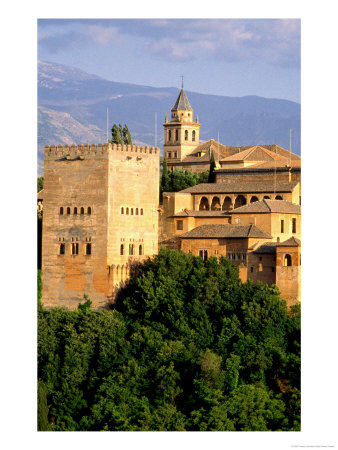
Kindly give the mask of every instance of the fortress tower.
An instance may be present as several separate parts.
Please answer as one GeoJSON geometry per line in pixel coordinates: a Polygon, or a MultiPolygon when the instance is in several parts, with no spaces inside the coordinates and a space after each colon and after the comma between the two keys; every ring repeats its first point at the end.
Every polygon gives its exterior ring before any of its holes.
{"type": "Polygon", "coordinates": [[[164,126],[164,138],[163,155],[167,158],[168,162],[176,162],[180,161],[196,147],[199,145],[199,127],[198,118],[196,115],[196,122],[193,121],[193,110],[184,91],[183,86],[176,101],[171,111],[171,119],[169,123],[166,115],[164,126]]]}
{"type": "Polygon", "coordinates": [[[42,301],[45,306],[65,306],[74,309],[83,298],[83,293],[88,294],[95,307],[103,307],[113,298],[114,292],[129,276],[129,270],[132,264],[158,252],[158,222],[159,162],[160,150],[156,148],[101,144],[81,146],[45,146],[43,231],[42,248],[43,295],[42,301]]]}

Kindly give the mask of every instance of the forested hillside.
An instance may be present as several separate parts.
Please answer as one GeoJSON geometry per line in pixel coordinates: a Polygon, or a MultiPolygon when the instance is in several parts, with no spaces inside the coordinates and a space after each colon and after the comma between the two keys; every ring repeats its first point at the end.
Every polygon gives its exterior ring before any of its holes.
{"type": "Polygon", "coordinates": [[[260,284],[243,283],[239,280],[238,271],[227,259],[210,258],[204,263],[201,258],[175,251],[163,250],[153,259],[144,262],[119,294],[115,306],[109,311],[92,311],[87,300],[76,312],[58,308],[49,310],[38,309],[38,360],[39,396],[38,425],[40,430],[110,430],[114,431],[159,430],[234,431],[253,430],[300,430],[300,313],[298,308],[288,311],[284,301],[280,299],[277,287],[260,284]]]}

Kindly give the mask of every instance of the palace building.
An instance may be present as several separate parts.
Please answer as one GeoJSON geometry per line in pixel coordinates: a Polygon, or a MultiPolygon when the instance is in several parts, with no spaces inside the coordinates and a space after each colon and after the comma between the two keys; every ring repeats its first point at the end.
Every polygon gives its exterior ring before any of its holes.
{"type": "Polygon", "coordinates": [[[277,145],[259,145],[240,147],[225,146],[212,139],[203,143],[199,142],[196,126],[201,126],[198,121],[192,122],[193,111],[183,88],[171,112],[171,122],[165,121],[164,128],[165,138],[164,155],[167,159],[167,165],[170,170],[185,169],[199,172],[210,169],[210,159],[213,152],[216,163],[215,183],[204,183],[173,193],[163,192],[163,207],[160,219],[161,229],[160,246],[181,250],[203,258],[224,256],[230,259],[233,264],[238,266],[242,281],[249,279],[277,285],[283,297],[290,306],[300,300],[300,274],[301,168],[300,157],[277,145]]]}
{"type": "Polygon", "coordinates": [[[152,147],[124,146],[112,144],[59,146],[45,146],[44,188],[38,195],[38,213],[43,216],[42,251],[43,291],[42,301],[45,307],[64,306],[73,309],[83,300],[83,295],[87,293],[95,308],[105,307],[114,300],[117,291],[131,275],[133,267],[146,258],[157,254],[159,246],[190,252],[203,258],[224,256],[239,268],[239,275],[243,282],[248,279],[276,285],[289,306],[300,301],[301,223],[301,171],[300,157],[277,145],[258,145],[242,147],[226,146],[212,139],[200,144],[199,136],[200,124],[182,88],[171,112],[170,122],[165,118],[163,152],[170,170],[181,168],[199,172],[209,169],[212,152],[216,159],[215,182],[196,185],[178,192],[163,192],[163,204],[159,206],[160,150],[152,147]]]}

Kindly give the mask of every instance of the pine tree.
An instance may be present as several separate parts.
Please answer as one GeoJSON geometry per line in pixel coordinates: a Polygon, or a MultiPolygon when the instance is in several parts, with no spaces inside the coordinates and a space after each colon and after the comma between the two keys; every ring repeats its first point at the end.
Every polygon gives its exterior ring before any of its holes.
{"type": "Polygon", "coordinates": [[[167,165],[166,157],[164,157],[163,164],[161,181],[160,188],[160,201],[162,201],[163,197],[163,192],[168,192],[170,188],[170,180],[167,165]]]}
{"type": "Polygon", "coordinates": [[[111,130],[112,132],[112,140],[111,138],[110,143],[114,144],[122,144],[122,142],[119,129],[117,125],[115,124],[114,124],[111,130]]]}
{"type": "Polygon", "coordinates": [[[125,124],[122,130],[123,141],[125,145],[132,145],[132,141],[130,132],[129,131],[128,126],[125,124]]]}
{"type": "Polygon", "coordinates": [[[130,132],[127,125],[125,124],[123,128],[121,124],[118,125],[114,124],[111,130],[112,132],[112,138],[109,142],[113,144],[130,145],[132,145],[132,141],[130,132]]]}
{"type": "Polygon", "coordinates": [[[214,183],[215,181],[215,174],[214,170],[216,166],[215,161],[214,155],[212,151],[211,150],[210,163],[210,168],[209,172],[208,183],[214,183]]]}

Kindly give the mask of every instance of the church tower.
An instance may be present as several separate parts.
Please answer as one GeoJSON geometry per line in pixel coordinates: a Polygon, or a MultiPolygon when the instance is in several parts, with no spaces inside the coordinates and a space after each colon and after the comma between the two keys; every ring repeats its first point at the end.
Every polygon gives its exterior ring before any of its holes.
{"type": "Polygon", "coordinates": [[[167,158],[168,163],[173,162],[182,161],[185,156],[193,151],[193,149],[199,145],[199,127],[198,118],[196,115],[196,122],[193,121],[193,110],[183,89],[183,83],[182,88],[176,101],[171,110],[171,119],[169,123],[166,115],[164,126],[164,137],[163,156],[167,158]]]}

